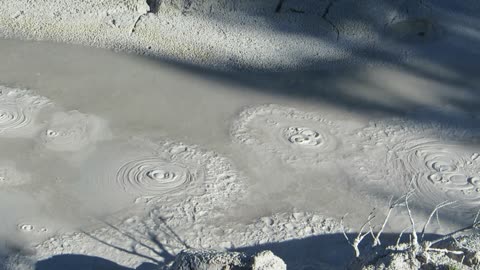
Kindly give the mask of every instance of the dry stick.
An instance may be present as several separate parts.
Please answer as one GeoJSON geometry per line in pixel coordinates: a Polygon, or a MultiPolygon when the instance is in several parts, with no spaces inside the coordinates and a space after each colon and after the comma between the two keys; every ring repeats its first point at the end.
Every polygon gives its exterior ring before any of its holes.
{"type": "Polygon", "coordinates": [[[348,214],[347,212],[341,219],[340,221],[340,225],[342,230],[342,232],[345,238],[350,245],[353,245],[349,239],[346,233],[343,223],[344,219],[348,214]]]}
{"type": "Polygon", "coordinates": [[[467,231],[472,230],[478,228],[479,225],[480,227],[480,223],[478,220],[477,222],[463,228],[457,230],[441,237],[438,239],[431,242],[430,245],[433,245],[448,239],[451,238],[453,238],[458,235],[467,231]]]}
{"type": "Polygon", "coordinates": [[[371,222],[369,222],[369,233],[371,236],[373,240],[375,237],[375,235],[374,230],[376,226],[372,226],[371,222]]]}
{"type": "Polygon", "coordinates": [[[440,222],[438,210],[436,213],[436,217],[437,223],[440,229],[441,231],[442,229],[442,227],[440,222]]]}
{"type": "Polygon", "coordinates": [[[425,234],[425,232],[431,220],[435,213],[438,213],[438,210],[446,206],[456,203],[456,201],[444,201],[436,206],[435,208],[431,213],[429,217],[424,225],[424,226],[421,233],[421,240],[423,241],[425,234]]]}
{"type": "Polygon", "coordinates": [[[415,250],[419,247],[419,245],[417,233],[415,227],[415,222],[413,218],[412,213],[409,206],[408,201],[408,200],[413,194],[414,190],[410,190],[405,197],[405,203],[409,217],[411,225],[412,231],[411,235],[412,237],[411,243],[413,246],[415,250]]]}
{"type": "Polygon", "coordinates": [[[473,222],[474,224],[477,223],[480,213],[480,208],[477,212],[473,222]]]}
{"type": "Polygon", "coordinates": [[[411,224],[412,230],[410,237],[410,244],[414,246],[414,250],[418,250],[419,244],[418,240],[418,236],[415,228],[415,224],[411,210],[408,203],[409,198],[414,194],[415,190],[416,189],[412,186],[415,180],[418,175],[414,176],[413,176],[409,184],[410,189],[405,196],[405,204],[411,224]]]}
{"type": "Polygon", "coordinates": [[[364,233],[363,231],[367,225],[371,222],[371,220],[375,218],[372,211],[368,217],[367,221],[363,224],[356,238],[351,242],[346,233],[343,223],[344,218],[348,215],[348,213],[343,216],[340,222],[343,234],[348,243],[353,247],[355,252],[355,256],[358,257],[360,256],[360,252],[358,246],[361,242],[370,232],[368,231],[364,233]]]}
{"type": "MultiPolygon", "coordinates": [[[[373,240],[375,237],[374,230],[375,226],[372,226],[371,221],[372,220],[368,220],[369,230],[369,232],[372,237],[373,240]]],[[[371,214],[376,211],[376,208],[373,208],[371,212],[371,214]]]]}
{"type": "Polygon", "coordinates": [[[393,203],[392,202],[394,197],[392,196],[389,202],[389,209],[382,225],[380,230],[375,237],[374,235],[373,238],[374,241],[372,246],[374,247],[380,245],[381,245],[380,238],[380,237],[383,232],[388,221],[392,211],[393,211],[393,209],[399,205],[399,203],[403,196],[393,203]]]}
{"type": "Polygon", "coordinates": [[[430,251],[435,252],[446,253],[450,253],[456,255],[464,255],[464,252],[462,251],[454,251],[446,249],[429,248],[428,249],[427,251],[430,252],[430,251]]]}
{"type": "Polygon", "coordinates": [[[445,240],[451,238],[456,242],[457,242],[455,236],[459,234],[463,233],[469,230],[476,229],[480,224],[480,222],[478,222],[478,218],[480,214],[480,210],[479,210],[476,215],[472,224],[472,225],[463,228],[448,234],[434,241],[425,243],[425,252],[429,252],[432,251],[434,252],[449,253],[457,255],[464,255],[462,258],[462,264],[465,257],[465,253],[462,251],[454,251],[446,249],[431,248],[432,245],[436,244],[445,240]]]}
{"type": "Polygon", "coordinates": [[[438,239],[431,242],[430,241],[430,246],[443,241],[447,239],[452,238],[456,241],[455,236],[459,234],[463,233],[470,230],[476,229],[480,226],[480,222],[478,219],[480,215],[480,208],[477,212],[477,213],[472,224],[463,228],[457,230],[441,237],[438,239]]]}
{"type": "Polygon", "coordinates": [[[407,230],[409,230],[407,229],[411,227],[409,226],[407,227],[401,231],[397,240],[395,248],[398,249],[399,247],[399,243],[400,245],[401,238],[405,232],[407,230]]]}
{"type": "Polygon", "coordinates": [[[369,232],[362,233],[365,227],[371,220],[375,218],[375,217],[373,214],[373,212],[371,212],[368,217],[367,220],[368,221],[364,223],[360,229],[360,230],[357,236],[354,240],[353,245],[354,243],[353,247],[355,250],[356,257],[358,257],[360,256],[360,252],[358,248],[358,246],[361,242],[369,233],[369,232]]]}

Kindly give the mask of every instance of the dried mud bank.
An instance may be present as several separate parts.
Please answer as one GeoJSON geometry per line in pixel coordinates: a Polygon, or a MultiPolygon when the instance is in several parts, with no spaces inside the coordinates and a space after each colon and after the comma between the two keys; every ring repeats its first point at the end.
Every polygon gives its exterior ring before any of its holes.
{"type": "Polygon", "coordinates": [[[353,1],[256,1],[246,0],[240,1],[190,0],[154,1],[136,0],[108,1],[22,0],[18,1],[2,0],[0,12],[0,37],[65,42],[120,50],[155,56],[169,60],[223,69],[228,68],[249,68],[273,70],[294,68],[300,66],[350,59],[361,51],[376,51],[389,54],[400,59],[408,55],[409,48],[398,45],[397,41],[421,43],[443,38],[447,29],[456,21],[449,11],[474,11],[480,8],[477,2],[473,1],[451,4],[447,1],[375,1],[371,0],[353,1]]]}
{"type": "MultiPolygon", "coordinates": [[[[40,261],[55,255],[74,254],[97,256],[101,254],[102,258],[113,261],[119,264],[135,268],[147,263],[159,265],[163,265],[172,261],[175,255],[186,249],[247,250],[252,247],[273,243],[333,233],[339,233],[339,223],[333,219],[327,218],[316,214],[303,212],[283,213],[263,217],[253,222],[245,224],[222,222],[212,223],[210,217],[199,215],[191,215],[192,210],[187,205],[183,206],[177,205],[177,211],[166,212],[159,207],[151,211],[146,217],[134,216],[121,220],[115,219],[105,223],[104,227],[88,232],[65,234],[54,237],[35,247],[36,253],[35,258],[40,261]]],[[[293,269],[300,269],[309,263],[303,258],[296,263],[288,264],[293,269]]],[[[310,258],[312,265],[321,263],[314,258],[310,258]]],[[[300,256],[296,254],[293,258],[300,256]]]]}

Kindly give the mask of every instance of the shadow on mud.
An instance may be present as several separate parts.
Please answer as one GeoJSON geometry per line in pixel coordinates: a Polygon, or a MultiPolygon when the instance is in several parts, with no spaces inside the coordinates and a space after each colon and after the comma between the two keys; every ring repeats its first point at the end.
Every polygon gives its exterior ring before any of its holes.
{"type": "MultiPolygon", "coordinates": [[[[475,12],[479,7],[473,4],[458,4],[446,1],[385,1],[381,3],[365,1],[273,1],[269,0],[257,1],[253,5],[248,1],[224,6],[215,12],[215,3],[209,11],[205,7],[209,1],[190,1],[188,6],[179,7],[187,15],[215,21],[220,25],[246,26],[287,35],[308,36],[335,48],[348,52],[347,56],[332,59],[319,53],[316,57],[308,57],[295,52],[287,56],[300,64],[294,68],[283,69],[275,66],[256,67],[253,63],[239,63],[233,59],[220,59],[228,71],[170,59],[144,55],[147,59],[191,72],[205,78],[243,87],[252,91],[256,91],[315,102],[320,106],[326,104],[357,113],[387,117],[402,116],[421,123],[438,123],[445,126],[468,131],[479,126],[477,119],[480,102],[478,72],[480,53],[478,49],[480,30],[476,26],[480,20],[475,12]],[[371,40],[359,38],[347,25],[363,25],[375,38],[371,40]],[[418,110],[426,112],[418,117],[407,113],[418,110]],[[252,21],[238,22],[233,19],[246,17],[252,21]],[[457,111],[468,112],[467,117],[455,115],[457,111]],[[377,10],[384,10],[396,15],[383,14],[377,10]]],[[[145,49],[138,48],[139,53],[145,49]]]]}
{"type": "MultiPolygon", "coordinates": [[[[249,255],[265,250],[270,250],[276,255],[284,260],[289,269],[296,270],[340,269],[344,269],[354,258],[353,250],[347,243],[343,234],[337,233],[338,234],[321,235],[275,243],[269,243],[232,249],[231,251],[243,252],[249,255]]],[[[171,262],[173,258],[155,258],[159,263],[146,262],[135,268],[129,268],[115,263],[106,259],[92,256],[76,254],[65,254],[54,256],[50,258],[37,262],[35,268],[37,270],[62,270],[66,269],[77,270],[150,270],[157,269],[166,265],[171,262]]],[[[382,242],[383,246],[395,244],[398,238],[398,234],[383,234],[382,242]]],[[[371,242],[367,239],[359,246],[367,252],[371,242]]],[[[429,234],[424,238],[427,240],[436,239],[440,235],[429,234]]],[[[349,233],[348,237],[353,239],[357,235],[353,233],[349,233]]],[[[404,234],[403,242],[407,236],[404,234]]]]}
{"type": "Polygon", "coordinates": [[[63,255],[57,255],[45,260],[39,262],[35,264],[35,269],[40,270],[58,270],[63,269],[80,270],[93,269],[116,270],[130,270],[131,268],[121,266],[115,263],[108,260],[102,258],[84,255],[72,254],[67,254],[63,255]]]}

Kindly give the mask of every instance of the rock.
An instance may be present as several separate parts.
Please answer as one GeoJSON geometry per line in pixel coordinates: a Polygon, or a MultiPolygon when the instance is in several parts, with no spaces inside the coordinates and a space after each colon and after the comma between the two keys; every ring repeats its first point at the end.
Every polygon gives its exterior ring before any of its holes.
{"type": "Polygon", "coordinates": [[[276,256],[270,251],[263,251],[253,256],[249,256],[243,253],[235,252],[221,252],[210,250],[186,250],[178,254],[171,266],[166,269],[171,270],[287,270],[286,265],[283,260],[276,256]]]}
{"type": "MultiPolygon", "coordinates": [[[[407,253],[391,253],[384,257],[379,259],[374,265],[373,269],[384,270],[394,270],[398,269],[411,270],[415,270],[420,268],[420,263],[417,261],[410,258],[407,253]]],[[[364,269],[372,269],[372,268],[367,267],[364,269]]]]}
{"type": "Polygon", "coordinates": [[[286,265],[283,260],[273,254],[273,252],[269,251],[262,251],[253,257],[253,261],[252,270],[280,270],[287,269],[286,265]]]}

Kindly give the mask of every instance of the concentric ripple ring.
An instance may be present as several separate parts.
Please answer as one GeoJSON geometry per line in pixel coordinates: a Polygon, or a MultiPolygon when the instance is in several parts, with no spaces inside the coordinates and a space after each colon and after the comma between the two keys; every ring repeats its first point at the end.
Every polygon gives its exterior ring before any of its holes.
{"type": "Polygon", "coordinates": [[[123,165],[118,171],[116,179],[119,185],[126,191],[131,193],[135,193],[143,195],[155,195],[173,191],[179,189],[183,186],[193,181],[193,176],[187,168],[179,164],[167,162],[159,158],[151,157],[131,161],[123,165]]]}

